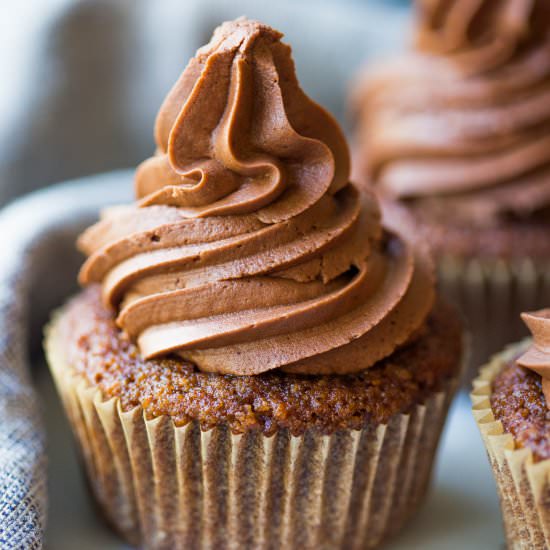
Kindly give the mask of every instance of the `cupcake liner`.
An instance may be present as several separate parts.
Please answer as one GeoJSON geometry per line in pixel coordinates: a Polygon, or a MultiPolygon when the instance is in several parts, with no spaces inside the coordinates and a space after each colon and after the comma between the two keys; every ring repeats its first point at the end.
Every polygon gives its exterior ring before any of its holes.
{"type": "Polygon", "coordinates": [[[297,437],[282,428],[269,438],[258,431],[235,435],[224,425],[203,432],[196,421],[178,428],[169,417],[147,418],[141,406],[124,412],[118,398],[103,400],[100,390],[89,386],[64,360],[60,344],[56,342],[54,325],[47,332],[46,349],[50,367],[79,445],[92,489],[108,521],[129,541],[150,548],[274,548],[297,549],[372,548],[397,531],[417,508],[427,489],[436,448],[458,377],[447,384],[445,390],[434,394],[408,414],[394,415],[387,424],[356,430],[342,430],[326,436],[311,430],[297,437]]]}
{"type": "Polygon", "coordinates": [[[550,303],[550,261],[535,261],[528,258],[506,261],[502,260],[473,258],[467,259],[451,256],[445,256],[438,261],[438,279],[442,293],[459,308],[466,320],[472,339],[467,381],[473,378],[479,365],[487,362],[491,355],[501,350],[510,342],[516,341],[527,335],[527,331],[519,316],[521,312],[537,309],[550,303]]]}
{"type": "Polygon", "coordinates": [[[474,416],[482,436],[494,474],[501,504],[508,548],[534,550],[550,548],[550,459],[539,462],[534,462],[531,450],[526,448],[517,448],[513,436],[505,432],[502,423],[496,420],[491,409],[490,400],[492,382],[503,366],[516,355],[526,344],[519,344],[494,357],[489,364],[482,368],[478,376],[473,383],[473,390],[471,395],[474,416]]]}

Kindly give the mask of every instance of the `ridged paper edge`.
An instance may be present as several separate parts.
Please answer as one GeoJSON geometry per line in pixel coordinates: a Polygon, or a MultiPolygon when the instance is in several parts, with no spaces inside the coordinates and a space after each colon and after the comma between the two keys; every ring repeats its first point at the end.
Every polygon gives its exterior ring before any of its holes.
{"type": "Polygon", "coordinates": [[[512,435],[506,432],[501,422],[495,419],[490,403],[493,381],[504,365],[517,355],[519,351],[526,346],[527,340],[523,342],[509,347],[503,352],[494,356],[490,362],[480,369],[478,377],[474,380],[471,395],[473,413],[485,445],[497,485],[503,516],[508,547],[513,549],[538,550],[550,548],[550,459],[535,463],[530,449],[518,447],[512,435]]]}
{"type": "Polygon", "coordinates": [[[445,391],[435,393],[411,413],[395,415],[387,424],[358,430],[341,430],[328,436],[310,431],[296,438],[283,429],[270,438],[257,431],[235,436],[223,425],[203,433],[195,421],[177,428],[168,416],[148,420],[141,407],[123,412],[118,398],[103,400],[100,390],[89,386],[65,364],[55,339],[54,320],[46,331],[46,353],[56,384],[80,447],[92,488],[108,521],[130,542],[150,548],[313,548],[373,548],[382,540],[398,532],[409,517],[416,511],[426,492],[440,435],[459,376],[448,382],[445,391]]]}
{"type": "Polygon", "coordinates": [[[439,283],[443,294],[458,307],[465,318],[472,337],[471,353],[465,381],[470,382],[476,374],[479,366],[487,362],[493,354],[498,352],[511,342],[517,341],[525,332],[519,317],[520,312],[539,308],[550,304],[550,262],[528,258],[505,259],[479,258],[465,258],[458,256],[444,255],[437,262],[439,283]]]}

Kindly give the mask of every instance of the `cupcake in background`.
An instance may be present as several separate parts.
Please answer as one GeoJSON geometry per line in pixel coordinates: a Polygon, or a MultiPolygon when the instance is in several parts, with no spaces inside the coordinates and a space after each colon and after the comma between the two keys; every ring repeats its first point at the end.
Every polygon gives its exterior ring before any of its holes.
{"type": "Polygon", "coordinates": [[[550,4],[545,0],[519,2],[486,0],[472,2],[464,0],[418,1],[414,48],[400,58],[366,70],[358,80],[352,96],[352,107],[356,118],[354,168],[357,180],[374,188],[385,201],[395,201],[410,209],[419,237],[430,244],[436,257],[442,291],[460,306],[473,332],[472,364],[477,366],[506,344],[526,334],[518,313],[550,302],[550,106],[550,4]]]}
{"type": "Polygon", "coordinates": [[[550,547],[550,308],[521,315],[534,337],[512,346],[494,357],[489,364],[482,368],[474,384],[472,399],[474,414],[483,438],[496,481],[502,509],[508,548],[521,549],[544,549],[550,547]]]}
{"type": "Polygon", "coordinates": [[[297,82],[290,48],[281,41],[281,34],[262,23],[240,19],[219,26],[209,44],[197,51],[161,107],[156,124],[157,152],[136,170],[136,204],[108,209],[78,240],[87,258],[79,277],[85,289],[56,314],[47,331],[46,346],[49,363],[79,445],[94,493],[109,521],[131,542],[151,548],[372,548],[397,532],[418,508],[426,492],[439,437],[461,369],[462,331],[456,312],[437,297],[432,266],[425,250],[381,224],[377,200],[372,193],[360,193],[349,181],[349,151],[342,133],[332,116],[306,96],[297,82]]]}

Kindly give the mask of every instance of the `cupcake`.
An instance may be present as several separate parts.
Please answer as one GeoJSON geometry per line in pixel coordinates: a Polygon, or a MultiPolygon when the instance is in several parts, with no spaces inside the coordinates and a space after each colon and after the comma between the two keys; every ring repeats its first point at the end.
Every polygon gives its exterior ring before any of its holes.
{"type": "Polygon", "coordinates": [[[439,436],[461,367],[462,329],[454,311],[436,296],[431,263],[424,250],[382,224],[376,198],[350,184],[348,146],[334,118],[307,97],[298,84],[290,50],[277,31],[257,22],[240,19],[219,26],[210,43],[198,50],[160,108],[155,129],[157,152],[137,168],[135,179],[136,204],[106,209],[99,222],[79,237],[78,246],[88,256],[78,277],[86,288],[55,315],[47,330],[46,347],[49,363],[83,457],[92,489],[108,521],[130,542],[152,548],[369,548],[398,531],[418,506],[425,493],[439,436]]]}
{"type": "Polygon", "coordinates": [[[393,201],[410,208],[420,238],[431,244],[436,260],[443,293],[459,304],[473,332],[472,363],[477,366],[509,342],[519,339],[526,332],[519,320],[519,313],[550,302],[550,35],[550,3],[542,0],[519,2],[418,0],[417,5],[416,42],[412,51],[378,69],[366,70],[359,79],[352,98],[356,120],[355,169],[358,181],[373,186],[384,200],[393,201]]]}
{"type": "Polygon", "coordinates": [[[503,516],[508,547],[515,549],[545,549],[550,547],[550,308],[521,315],[534,337],[508,348],[503,352],[495,356],[489,364],[481,369],[479,376],[474,382],[472,397],[474,414],[483,438],[497,484],[503,516]]]}

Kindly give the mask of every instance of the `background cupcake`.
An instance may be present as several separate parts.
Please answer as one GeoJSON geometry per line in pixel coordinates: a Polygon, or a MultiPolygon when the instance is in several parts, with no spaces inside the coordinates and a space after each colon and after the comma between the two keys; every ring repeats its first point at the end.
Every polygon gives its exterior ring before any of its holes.
{"type": "Polygon", "coordinates": [[[550,9],[547,2],[454,2],[417,2],[416,46],[412,52],[373,71],[367,71],[354,90],[353,105],[358,118],[356,129],[356,168],[361,180],[373,185],[386,200],[396,200],[410,208],[420,236],[431,244],[437,259],[443,290],[460,304],[474,333],[473,364],[480,362],[522,333],[518,313],[550,301],[549,263],[550,193],[550,9]]]}
{"type": "Polygon", "coordinates": [[[59,312],[49,328],[46,343],[50,366],[82,451],[92,487],[109,521],[131,541],[155,548],[194,547],[240,547],[331,548],[372,547],[398,530],[417,507],[425,493],[439,436],[460,369],[462,338],[456,315],[435,296],[431,262],[424,251],[381,225],[377,202],[372,194],[360,194],[349,181],[349,154],[342,132],[330,115],[301,92],[288,47],[280,41],[281,34],[260,23],[242,19],[218,27],[210,43],[198,51],[160,108],[155,133],[158,150],[136,170],[137,204],[108,209],[100,221],[81,236],[78,244],[88,257],[79,278],[88,288],[59,312]]]}
{"type": "Polygon", "coordinates": [[[497,356],[486,366],[482,368],[479,376],[474,382],[472,397],[474,413],[485,443],[498,487],[509,548],[546,548],[550,546],[550,308],[522,315],[533,336],[533,340],[528,340],[511,347],[497,356]]]}

